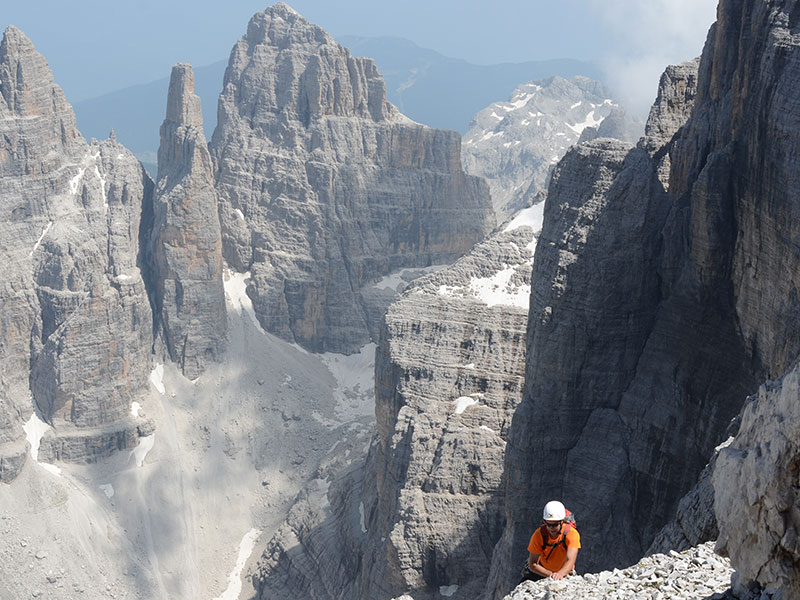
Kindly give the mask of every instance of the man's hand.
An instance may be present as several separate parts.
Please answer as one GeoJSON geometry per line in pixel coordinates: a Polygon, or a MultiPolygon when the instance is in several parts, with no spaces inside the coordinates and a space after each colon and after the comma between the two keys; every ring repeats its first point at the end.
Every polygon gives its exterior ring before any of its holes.
{"type": "Polygon", "coordinates": [[[551,574],[551,578],[555,580],[560,580],[564,578],[566,574],[564,574],[559,571],[556,571],[551,574]]]}

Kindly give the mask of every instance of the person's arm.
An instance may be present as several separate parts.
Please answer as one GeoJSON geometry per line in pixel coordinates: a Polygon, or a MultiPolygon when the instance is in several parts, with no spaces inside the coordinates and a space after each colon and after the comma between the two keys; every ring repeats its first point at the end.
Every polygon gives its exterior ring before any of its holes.
{"type": "Polygon", "coordinates": [[[575,566],[579,548],[568,548],[566,553],[567,557],[566,561],[559,571],[552,573],[552,578],[556,580],[560,580],[571,573],[575,566]]]}
{"type": "Polygon", "coordinates": [[[547,569],[539,563],[539,554],[529,552],[528,565],[528,569],[533,573],[535,573],[545,578],[550,577],[555,573],[547,569]]]}

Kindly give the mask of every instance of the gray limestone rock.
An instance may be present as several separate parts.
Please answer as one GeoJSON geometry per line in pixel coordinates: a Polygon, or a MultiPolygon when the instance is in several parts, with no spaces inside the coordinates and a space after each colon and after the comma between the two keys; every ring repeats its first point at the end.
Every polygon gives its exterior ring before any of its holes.
{"type": "Polygon", "coordinates": [[[459,585],[455,598],[476,598],[483,589],[494,544],[501,533],[503,516],[502,459],[510,417],[521,397],[524,337],[534,239],[531,214],[524,214],[451,266],[414,280],[387,312],[376,354],[376,411],[378,432],[367,456],[361,455],[357,465],[335,475],[327,489],[327,504],[312,500],[319,492],[315,483],[297,501],[287,521],[261,557],[259,573],[261,598],[295,598],[297,593],[320,600],[338,597],[388,598],[410,589],[416,598],[437,598],[441,586],[459,585]]]}
{"type": "MultiPolygon", "coordinates": [[[[142,391],[148,372],[152,314],[139,266],[138,237],[142,207],[153,185],[133,155],[112,140],[87,144],[76,130],[74,115],[43,58],[21,31],[9,26],[0,45],[0,193],[0,255],[5,266],[0,281],[0,303],[3,307],[0,335],[0,445],[3,480],[13,477],[20,462],[22,425],[36,410],[61,433],[77,428],[88,441],[99,430],[130,428],[129,405],[142,391]]],[[[74,458],[66,451],[61,458],[74,458]]]]}
{"type": "Polygon", "coordinates": [[[677,65],[670,65],[661,76],[656,100],[651,109],[645,128],[645,136],[641,141],[640,146],[649,152],[658,162],[659,178],[667,190],[669,188],[670,166],[670,153],[665,151],[669,143],[690,116],[697,93],[698,80],[699,58],[677,65]]]}
{"type": "Polygon", "coordinates": [[[507,102],[495,102],[475,115],[464,137],[462,159],[466,173],[486,178],[489,185],[495,212],[501,222],[531,203],[536,194],[546,189],[547,179],[555,164],[562,158],[569,147],[583,139],[583,134],[592,131],[591,139],[597,136],[597,128],[612,114],[618,126],[607,125],[605,136],[610,137],[625,135],[624,140],[633,143],[641,134],[641,128],[626,118],[603,85],[586,77],[575,76],[569,79],[554,77],[517,86],[507,102]],[[637,129],[631,136],[628,129],[637,129]]]}
{"type": "Polygon", "coordinates": [[[693,108],[674,102],[675,115],[692,115],[674,136],[677,120],[659,128],[647,127],[671,141],[654,152],[644,142],[625,157],[610,155],[593,162],[585,153],[602,149],[591,145],[568,154],[554,174],[534,266],[524,399],[514,416],[506,452],[507,528],[495,554],[489,592],[501,598],[514,578],[506,566],[523,554],[535,510],[551,496],[561,497],[579,513],[592,516],[581,525],[589,536],[603,540],[611,531],[629,541],[624,546],[583,551],[583,568],[594,569],[634,561],[669,519],[725,434],[725,427],[762,380],[783,374],[797,358],[800,345],[798,305],[795,292],[800,272],[796,215],[800,204],[796,153],[800,133],[795,86],[800,77],[800,55],[792,25],[797,3],[722,0],[700,62],[693,108]],[[669,191],[663,183],[658,156],[670,153],[669,191]],[[551,424],[546,435],[535,434],[543,421],[551,424]]]}
{"type": "Polygon", "coordinates": [[[646,145],[649,150],[656,151],[664,147],[685,123],[691,115],[697,90],[697,80],[700,57],[678,65],[671,65],[666,68],[660,79],[656,100],[651,108],[645,128],[646,145]]]}
{"type": "Polygon", "coordinates": [[[376,355],[376,408],[378,439],[368,458],[366,480],[376,479],[376,495],[365,501],[365,511],[369,516],[360,590],[363,598],[414,590],[415,597],[427,593],[435,596],[441,586],[459,585],[455,598],[474,598],[482,591],[495,541],[499,539],[503,517],[502,460],[510,418],[521,397],[524,339],[531,263],[534,240],[531,227],[521,227],[495,235],[448,268],[415,281],[389,309],[376,355]]]}
{"type": "Polygon", "coordinates": [[[212,166],[202,127],[202,116],[199,97],[194,94],[193,74],[190,65],[180,63],[173,67],[168,95],[166,118],[161,128],[161,143],[158,156],[158,179],[154,199],[152,239],[152,265],[156,287],[155,303],[170,357],[181,366],[184,375],[191,379],[198,377],[209,360],[218,360],[224,351],[227,327],[225,301],[222,278],[222,244],[212,166]]]}
{"type": "Polygon", "coordinates": [[[714,509],[721,529],[716,549],[729,557],[742,582],[757,582],[765,587],[782,589],[790,599],[800,596],[800,487],[798,483],[800,458],[800,368],[795,366],[779,380],[766,382],[755,396],[749,399],[743,411],[739,433],[719,454],[712,478],[715,495],[714,509]]]}
{"type": "Polygon", "coordinates": [[[641,136],[644,124],[640,120],[629,116],[623,108],[615,106],[597,127],[587,127],[581,134],[578,143],[582,143],[599,138],[609,138],[621,140],[626,142],[635,143],[641,136]]]}
{"type": "Polygon", "coordinates": [[[219,122],[210,144],[220,202],[223,250],[227,262],[240,271],[251,270],[250,292],[259,321],[267,330],[316,351],[351,352],[365,344],[378,325],[366,323],[375,311],[366,309],[358,297],[361,287],[401,268],[452,262],[479,241],[494,225],[487,188],[481,180],[465,175],[460,166],[460,139],[457,134],[416,125],[385,100],[384,82],[371,60],[353,57],[320,28],[312,25],[282,2],[252,17],[246,35],[233,47],[219,103],[219,122]]]}
{"type": "Polygon", "coordinates": [[[717,454],[715,453],[714,458],[702,471],[695,486],[680,500],[674,518],[661,529],[647,550],[645,554],[665,553],[671,550],[682,551],[708,541],[715,541],[719,534],[714,508],[714,491],[711,478],[717,454]]]}
{"type": "Polygon", "coordinates": [[[503,600],[601,600],[608,598],[616,598],[620,600],[689,600],[703,598],[707,600],[767,600],[779,597],[772,594],[734,594],[730,588],[733,571],[729,562],[714,553],[713,543],[705,543],[680,552],[671,551],[650,556],[626,568],[603,571],[576,577],[568,577],[560,581],[546,580],[521,584],[503,600]]]}

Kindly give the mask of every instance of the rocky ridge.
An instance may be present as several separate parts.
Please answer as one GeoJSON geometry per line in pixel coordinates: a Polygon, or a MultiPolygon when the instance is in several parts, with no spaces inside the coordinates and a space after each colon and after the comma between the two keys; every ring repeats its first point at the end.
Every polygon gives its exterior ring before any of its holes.
{"type": "Polygon", "coordinates": [[[557,76],[548,79],[522,84],[515,89],[507,102],[495,102],[475,115],[463,140],[462,162],[467,173],[485,178],[490,188],[495,212],[500,223],[532,203],[538,193],[546,190],[547,179],[554,165],[559,161],[570,146],[589,137],[598,137],[598,129],[608,117],[613,116],[601,134],[606,137],[617,137],[633,144],[641,134],[641,128],[626,116],[602,84],[585,77],[577,76],[566,79],[557,76]]]}
{"type": "Polygon", "coordinates": [[[191,379],[198,378],[209,360],[219,360],[224,351],[227,327],[222,275],[223,265],[221,235],[211,160],[203,132],[200,99],[194,93],[193,73],[190,65],[179,63],[173,67],[168,94],[166,119],[161,127],[161,144],[159,149],[158,176],[154,200],[151,256],[156,286],[156,306],[168,352],[174,362],[180,364],[184,374],[191,379]]]}
{"type": "Polygon", "coordinates": [[[354,58],[319,27],[312,25],[282,2],[251,18],[246,36],[234,46],[220,99],[218,125],[211,142],[220,207],[224,256],[236,270],[252,272],[251,293],[259,320],[267,330],[315,351],[353,352],[367,343],[378,324],[360,294],[362,288],[403,267],[421,267],[452,262],[493,229],[494,221],[485,184],[460,170],[460,137],[455,133],[430,129],[411,122],[386,101],[383,80],[370,59],[354,58]]]}

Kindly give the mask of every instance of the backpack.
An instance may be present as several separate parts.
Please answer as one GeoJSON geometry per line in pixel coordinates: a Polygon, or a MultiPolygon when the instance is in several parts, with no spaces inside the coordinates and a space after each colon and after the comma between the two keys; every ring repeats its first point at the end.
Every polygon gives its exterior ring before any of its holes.
{"type": "Polygon", "coordinates": [[[566,548],[566,540],[567,534],[570,530],[575,529],[577,530],[577,524],[573,513],[567,509],[565,514],[565,518],[563,521],[562,532],[563,534],[560,541],[553,544],[548,544],[548,537],[546,527],[543,522],[540,528],[540,532],[542,537],[543,549],[543,554],[547,549],[550,545],[550,550],[547,554],[546,559],[549,559],[552,553],[557,546],[562,545],[566,548]]]}

